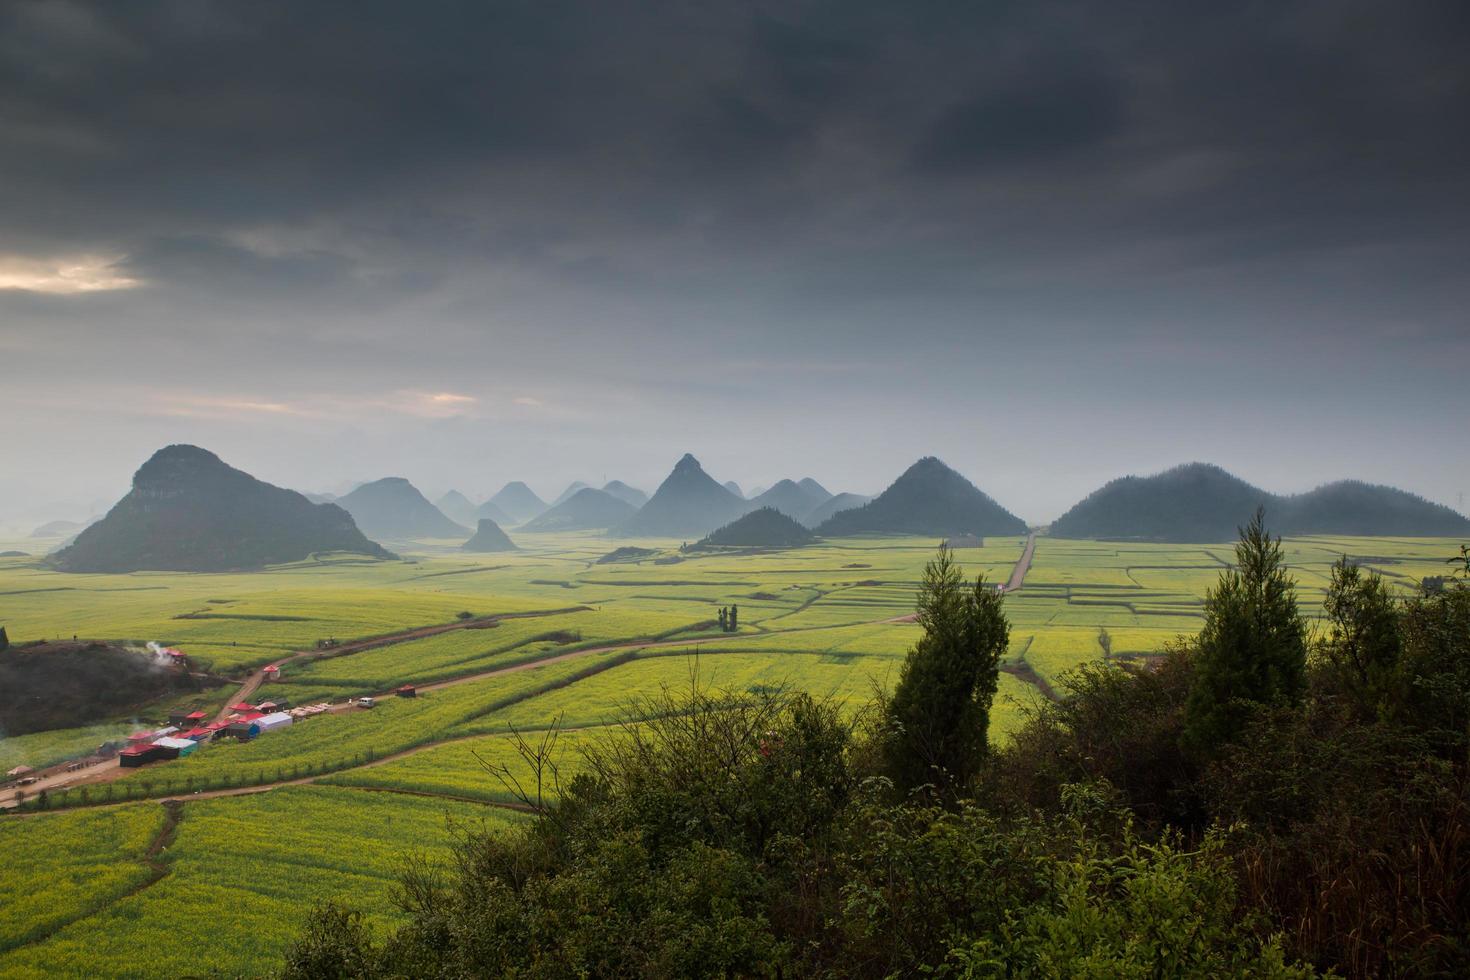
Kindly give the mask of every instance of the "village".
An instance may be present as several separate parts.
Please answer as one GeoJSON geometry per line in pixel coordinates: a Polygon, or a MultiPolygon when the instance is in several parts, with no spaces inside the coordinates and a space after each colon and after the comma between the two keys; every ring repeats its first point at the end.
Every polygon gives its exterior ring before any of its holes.
{"type": "MultiPolygon", "coordinates": [[[[188,757],[219,738],[247,742],[324,714],[373,709],[378,705],[377,696],[352,697],[341,703],[320,702],[292,707],[287,697],[263,698],[255,703],[240,699],[220,710],[212,721],[208,711],[179,709],[169,713],[168,724],[157,729],[135,731],[124,739],[105,741],[89,754],[39,769],[23,764],[11,768],[0,781],[0,790],[11,791],[10,799],[0,799],[0,807],[19,806],[30,792],[42,793],[66,788],[74,774],[116,761],[118,769],[132,769],[188,757]]],[[[149,642],[148,648],[155,658],[180,670],[188,670],[188,656],[180,649],[149,642]]],[[[283,666],[277,662],[265,667],[236,694],[241,698],[261,684],[280,680],[283,666]]],[[[417,698],[417,686],[405,683],[394,690],[395,697],[417,698]]]]}

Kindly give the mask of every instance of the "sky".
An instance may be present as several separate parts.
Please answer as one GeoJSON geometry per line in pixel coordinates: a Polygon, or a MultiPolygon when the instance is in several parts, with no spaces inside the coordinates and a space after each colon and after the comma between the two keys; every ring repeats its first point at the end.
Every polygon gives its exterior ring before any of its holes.
{"type": "Polygon", "coordinates": [[[833,491],[877,492],[920,455],[938,455],[1028,522],[1047,521],[1108,479],[1203,459],[1279,493],[1347,477],[1395,484],[1455,507],[1470,484],[1465,393],[1470,361],[1470,6],[1460,0],[1272,2],[782,2],[487,0],[472,2],[16,2],[0,5],[0,526],[85,518],[110,506],[153,450],[193,442],[263,479],[302,490],[340,492],[362,480],[405,475],[431,496],[455,487],[478,501],[515,478],[551,497],[573,479],[654,487],[685,451],[743,487],[812,475],[833,491]]]}

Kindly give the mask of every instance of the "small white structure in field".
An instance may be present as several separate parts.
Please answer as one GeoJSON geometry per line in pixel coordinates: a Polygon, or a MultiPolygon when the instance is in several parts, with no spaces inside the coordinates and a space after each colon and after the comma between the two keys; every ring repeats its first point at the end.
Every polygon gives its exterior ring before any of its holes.
{"type": "Polygon", "coordinates": [[[293,720],[290,714],[284,710],[260,717],[257,721],[262,734],[291,725],[293,720]]]}

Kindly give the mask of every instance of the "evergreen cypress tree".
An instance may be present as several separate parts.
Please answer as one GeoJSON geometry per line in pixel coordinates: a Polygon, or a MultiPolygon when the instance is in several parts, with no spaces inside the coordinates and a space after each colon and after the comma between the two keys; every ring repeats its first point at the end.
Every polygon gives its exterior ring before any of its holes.
{"type": "Polygon", "coordinates": [[[887,729],[884,749],[888,772],[897,787],[907,791],[930,783],[944,793],[963,787],[976,771],[987,750],[988,716],[998,685],[999,662],[1008,649],[1009,626],[1003,611],[1003,595],[979,577],[968,590],[948,548],[942,544],[935,558],[926,567],[917,605],[917,621],[925,632],[906,659],[891,699],[884,706],[887,729]]]}
{"type": "Polygon", "coordinates": [[[1217,585],[1207,594],[1204,626],[1198,638],[1195,677],[1187,700],[1183,740],[1186,748],[1200,757],[1212,755],[1217,747],[1232,740],[1259,705],[1298,704],[1306,686],[1305,666],[1307,626],[1297,607],[1294,583],[1287,572],[1279,538],[1272,538],[1265,528],[1264,509],[1258,509],[1250,524],[1241,529],[1236,549],[1236,567],[1222,574],[1217,585]]]}
{"type": "Polygon", "coordinates": [[[1380,575],[1370,570],[1366,574],[1344,556],[1332,567],[1332,577],[1324,605],[1331,626],[1329,635],[1320,648],[1346,699],[1357,714],[1365,718],[1381,716],[1391,710],[1397,694],[1398,670],[1402,646],[1399,608],[1380,575]]]}
{"type": "Polygon", "coordinates": [[[728,630],[733,633],[738,631],[738,605],[731,604],[729,615],[729,623],[728,630]]]}

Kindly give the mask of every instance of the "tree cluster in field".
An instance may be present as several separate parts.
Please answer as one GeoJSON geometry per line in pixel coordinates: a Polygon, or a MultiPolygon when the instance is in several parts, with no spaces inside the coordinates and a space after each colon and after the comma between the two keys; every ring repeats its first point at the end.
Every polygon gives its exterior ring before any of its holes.
{"type": "Polygon", "coordinates": [[[721,630],[726,633],[737,633],[739,628],[738,619],[738,605],[733,604],[728,607],[720,607],[718,619],[721,630]]]}
{"type": "Polygon", "coordinates": [[[148,654],[96,641],[33,644],[10,649],[0,661],[0,734],[19,735],[90,723],[171,694],[202,690],[204,683],[187,672],[157,666],[148,654]]]}
{"type": "Polygon", "coordinates": [[[772,507],[762,507],[713,532],[688,549],[694,551],[724,547],[795,548],[817,541],[814,534],[795,520],[772,507]]]}
{"type": "Polygon", "coordinates": [[[1470,976],[1470,582],[1458,575],[1443,592],[1401,600],[1374,574],[1343,560],[1334,567],[1325,607],[1328,625],[1315,635],[1301,615],[1280,547],[1259,516],[1241,532],[1235,564],[1208,594],[1205,629],[1165,651],[1151,667],[1105,660],[1071,673],[1065,699],[1037,705],[1008,745],[990,746],[985,733],[1010,635],[1002,594],[965,579],[944,549],[925,571],[916,617],[923,630],[892,691],[855,720],[832,704],[777,689],[717,693],[699,684],[637,703],[619,732],[588,747],[585,767],[564,783],[553,761],[554,734],[520,748],[534,780],[515,781],[534,817],[514,830],[462,834],[449,873],[419,862],[404,873],[405,926],[380,939],[353,910],[322,906],[290,948],[284,977],[851,976],[1179,977],[1470,976]]]}

